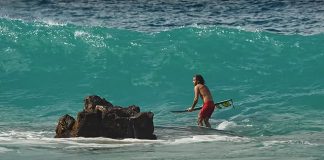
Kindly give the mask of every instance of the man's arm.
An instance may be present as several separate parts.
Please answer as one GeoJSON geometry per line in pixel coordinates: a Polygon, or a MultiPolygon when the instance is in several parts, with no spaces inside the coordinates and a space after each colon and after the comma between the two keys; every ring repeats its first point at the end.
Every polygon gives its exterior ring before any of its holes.
{"type": "Polygon", "coordinates": [[[189,112],[193,111],[193,110],[198,102],[199,90],[198,86],[196,85],[194,88],[194,98],[192,106],[189,108],[188,109],[189,112]]]}

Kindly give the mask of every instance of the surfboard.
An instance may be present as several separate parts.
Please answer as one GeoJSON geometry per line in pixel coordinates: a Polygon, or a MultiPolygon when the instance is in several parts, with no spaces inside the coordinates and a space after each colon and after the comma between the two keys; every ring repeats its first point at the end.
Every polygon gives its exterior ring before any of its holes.
{"type": "MultiPolygon", "coordinates": [[[[232,99],[228,99],[226,100],[225,100],[215,103],[215,107],[216,109],[220,109],[227,108],[233,106],[231,107],[235,108],[233,102],[233,100],[232,99]]],[[[179,113],[188,112],[188,110],[179,110],[177,111],[170,111],[174,113],[179,113]]],[[[197,107],[199,108],[194,108],[194,111],[202,109],[202,107],[197,107]]]]}

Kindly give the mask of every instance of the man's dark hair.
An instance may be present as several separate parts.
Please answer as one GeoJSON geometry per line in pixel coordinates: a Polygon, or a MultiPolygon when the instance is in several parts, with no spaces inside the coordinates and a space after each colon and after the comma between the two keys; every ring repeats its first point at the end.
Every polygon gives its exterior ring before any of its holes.
{"type": "Polygon", "coordinates": [[[204,79],[200,74],[197,74],[193,77],[195,77],[198,84],[200,84],[204,85],[205,84],[205,80],[204,79]]]}

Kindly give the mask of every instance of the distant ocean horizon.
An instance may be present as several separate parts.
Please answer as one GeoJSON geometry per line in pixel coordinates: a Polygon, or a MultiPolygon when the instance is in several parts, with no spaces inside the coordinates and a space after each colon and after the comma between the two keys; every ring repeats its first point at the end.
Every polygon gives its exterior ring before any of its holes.
{"type": "MultiPolygon", "coordinates": [[[[250,1],[246,0],[232,1],[191,1],[187,0],[165,1],[160,0],[146,1],[106,1],[94,0],[83,2],[45,0],[37,1],[0,1],[0,160],[23,159],[180,159],[186,160],[195,159],[301,159],[318,160],[323,159],[324,139],[323,115],[324,91],[324,22],[323,1],[250,1]],[[159,140],[93,138],[73,138],[59,139],[53,138],[58,119],[66,113],[74,117],[83,109],[83,98],[89,95],[97,95],[118,106],[138,105],[143,112],[150,111],[154,113],[155,133],[159,140]],[[200,128],[196,126],[197,112],[185,113],[173,113],[169,111],[186,109],[192,104],[193,96],[192,78],[193,74],[202,74],[213,95],[215,102],[233,98],[235,107],[215,111],[210,120],[213,129],[200,128]]],[[[197,108],[203,103],[200,99],[197,108]]]]}

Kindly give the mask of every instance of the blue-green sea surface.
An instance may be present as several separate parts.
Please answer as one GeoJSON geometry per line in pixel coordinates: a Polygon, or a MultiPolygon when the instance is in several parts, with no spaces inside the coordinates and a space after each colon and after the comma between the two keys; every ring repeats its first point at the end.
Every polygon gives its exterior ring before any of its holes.
{"type": "Polygon", "coordinates": [[[40,22],[32,22],[0,17],[0,159],[108,159],[244,159],[248,160],[273,159],[323,159],[324,143],[324,129],[323,125],[324,103],[324,34],[305,35],[289,34],[281,34],[263,31],[248,31],[238,28],[211,26],[206,27],[190,26],[175,28],[157,32],[144,32],[100,26],[88,26],[69,24],[51,24],[40,22]],[[55,129],[58,119],[66,113],[74,117],[83,109],[83,97],[94,94],[103,97],[115,105],[126,106],[135,104],[141,107],[141,111],[152,111],[154,115],[155,134],[159,137],[157,141],[132,139],[117,140],[106,138],[80,138],[54,139],[55,129]],[[213,129],[196,128],[197,112],[176,114],[169,111],[186,109],[191,105],[193,97],[192,76],[197,73],[202,74],[216,101],[233,98],[235,108],[216,110],[210,120],[213,129]]]}

